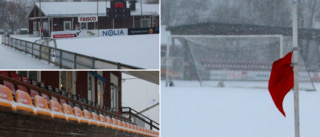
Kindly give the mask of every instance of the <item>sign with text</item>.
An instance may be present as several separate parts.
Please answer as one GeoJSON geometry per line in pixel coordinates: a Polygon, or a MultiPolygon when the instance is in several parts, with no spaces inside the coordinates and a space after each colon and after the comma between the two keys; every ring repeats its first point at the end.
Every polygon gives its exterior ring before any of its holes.
{"type": "Polygon", "coordinates": [[[78,22],[97,22],[98,20],[98,16],[94,15],[90,15],[92,16],[79,16],[78,18],[78,22]]]}
{"type": "Polygon", "coordinates": [[[81,35],[84,37],[98,37],[98,30],[82,30],[83,34],[81,35]]]}
{"type": "Polygon", "coordinates": [[[132,35],[147,34],[159,34],[159,28],[129,28],[128,31],[128,35],[132,35]]]}
{"type": "Polygon", "coordinates": [[[51,33],[52,38],[56,38],[54,39],[61,38],[71,38],[78,37],[82,37],[82,35],[81,30],[77,31],[55,31],[51,33]]]}
{"type": "Polygon", "coordinates": [[[119,36],[128,35],[128,30],[125,28],[121,28],[123,29],[109,29],[99,30],[99,35],[102,36],[109,36],[107,37],[114,36],[119,36]]]}

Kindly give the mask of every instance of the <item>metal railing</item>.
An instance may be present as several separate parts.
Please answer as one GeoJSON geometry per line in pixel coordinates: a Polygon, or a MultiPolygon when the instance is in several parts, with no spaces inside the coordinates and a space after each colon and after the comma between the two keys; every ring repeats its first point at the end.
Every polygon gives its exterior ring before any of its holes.
{"type": "Polygon", "coordinates": [[[56,48],[47,46],[40,44],[27,41],[15,38],[10,37],[6,35],[2,35],[2,44],[9,46],[26,54],[31,54],[33,58],[34,57],[38,58],[40,60],[45,60],[49,63],[48,64],[52,63],[61,68],[72,69],[143,69],[137,67],[117,62],[102,59],[73,52],[68,51],[61,49],[56,48]]]}
{"type": "Polygon", "coordinates": [[[152,128],[159,130],[159,123],[158,123],[147,117],[135,110],[129,107],[122,107],[122,114],[127,114],[129,119],[133,118],[134,117],[138,118],[139,119],[150,126],[150,130],[154,129],[152,128]]]}

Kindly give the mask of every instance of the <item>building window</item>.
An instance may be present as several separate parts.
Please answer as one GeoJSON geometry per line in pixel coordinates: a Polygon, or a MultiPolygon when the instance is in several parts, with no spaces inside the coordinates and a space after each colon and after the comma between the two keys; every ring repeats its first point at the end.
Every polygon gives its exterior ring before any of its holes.
{"type": "Polygon", "coordinates": [[[28,77],[30,79],[37,80],[35,81],[40,81],[40,79],[38,77],[38,72],[36,71],[18,71],[18,75],[22,76],[21,75],[28,77]]]}
{"type": "Polygon", "coordinates": [[[88,28],[88,23],[86,22],[81,22],[80,24],[81,30],[87,30],[88,28]]]}
{"type": "Polygon", "coordinates": [[[150,27],[149,23],[149,19],[141,19],[141,28],[146,28],[150,27]]]}
{"type": "Polygon", "coordinates": [[[94,87],[94,77],[89,71],[88,73],[88,100],[94,102],[95,102],[95,93],[94,90],[95,92],[94,87]]]}
{"type": "Polygon", "coordinates": [[[65,91],[67,92],[65,93],[67,93],[75,94],[75,90],[74,92],[75,86],[75,78],[76,80],[75,75],[77,73],[75,73],[71,71],[60,71],[60,90],[65,91]]]}
{"type": "Polygon", "coordinates": [[[28,74],[27,73],[29,72],[25,71],[18,71],[18,75],[19,75],[27,76],[28,78],[28,74]]]}
{"type": "Polygon", "coordinates": [[[66,91],[66,87],[67,85],[66,80],[67,82],[66,78],[67,80],[66,75],[66,71],[60,71],[60,90],[65,91],[66,91]]]}
{"type": "MultiPolygon", "coordinates": [[[[97,96],[98,102],[97,102],[99,105],[103,105],[104,103],[103,96],[104,98],[104,88],[105,84],[101,79],[97,79],[97,92],[98,96],[97,94],[98,98],[97,96]]],[[[98,71],[97,74],[101,76],[103,76],[103,72],[102,71],[98,71]]]]}
{"type": "Polygon", "coordinates": [[[118,109],[118,93],[119,95],[118,89],[119,91],[118,82],[118,77],[117,77],[111,73],[110,75],[111,87],[111,108],[117,111],[118,109]]]}
{"type": "Polygon", "coordinates": [[[99,29],[98,26],[98,22],[94,22],[94,27],[95,29],[99,29]]]}
{"type": "Polygon", "coordinates": [[[70,31],[71,29],[71,21],[64,21],[64,31],[70,31]]]}
{"type": "Polygon", "coordinates": [[[111,90],[111,108],[117,111],[118,109],[118,90],[114,87],[112,85],[111,90]]]}
{"type": "Polygon", "coordinates": [[[97,81],[98,83],[97,87],[98,89],[98,103],[99,105],[103,105],[103,101],[104,91],[104,82],[98,79],[97,81]]]}
{"type": "Polygon", "coordinates": [[[41,31],[41,22],[40,21],[36,24],[38,24],[38,30],[41,31]]]}
{"type": "Polygon", "coordinates": [[[33,30],[36,31],[37,31],[37,22],[35,20],[33,23],[33,30]]]}
{"type": "Polygon", "coordinates": [[[38,72],[36,71],[29,71],[28,76],[30,79],[39,80],[38,77],[38,72]]]}

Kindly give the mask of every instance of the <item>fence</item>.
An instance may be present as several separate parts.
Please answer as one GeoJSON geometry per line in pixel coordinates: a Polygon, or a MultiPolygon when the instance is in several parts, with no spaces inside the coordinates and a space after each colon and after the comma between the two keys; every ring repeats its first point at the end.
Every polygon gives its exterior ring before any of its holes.
{"type": "Polygon", "coordinates": [[[130,119],[135,117],[136,118],[142,121],[146,124],[150,126],[150,130],[154,129],[152,128],[159,130],[159,123],[156,122],[147,117],[135,110],[129,107],[122,107],[122,113],[128,115],[129,120],[130,119]]]}
{"type": "Polygon", "coordinates": [[[31,54],[33,58],[34,57],[38,58],[40,60],[45,60],[49,63],[48,64],[52,63],[61,68],[72,69],[142,69],[137,67],[129,65],[102,59],[89,56],[77,53],[64,50],[52,47],[47,46],[40,44],[27,41],[3,35],[2,38],[2,44],[9,46],[26,54],[31,54]]]}

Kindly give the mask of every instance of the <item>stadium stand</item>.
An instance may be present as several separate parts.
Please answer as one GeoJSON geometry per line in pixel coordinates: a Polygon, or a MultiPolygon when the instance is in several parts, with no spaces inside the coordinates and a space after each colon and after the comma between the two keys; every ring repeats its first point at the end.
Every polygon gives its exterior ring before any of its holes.
{"type": "MultiPolygon", "coordinates": [[[[158,132],[151,131],[131,124],[125,118],[120,116],[114,113],[122,114],[118,112],[113,113],[109,112],[107,107],[98,105],[95,103],[88,104],[86,105],[82,103],[81,105],[69,100],[74,100],[75,95],[71,96],[67,101],[64,99],[68,98],[55,93],[57,92],[51,92],[54,96],[49,93],[49,89],[47,93],[41,93],[47,89],[43,89],[43,85],[39,84],[34,85],[29,83],[22,79],[28,79],[27,77],[23,78],[23,76],[21,81],[11,81],[9,79],[16,80],[20,77],[14,73],[10,73],[10,77],[4,72],[0,71],[0,75],[3,74],[5,75],[1,75],[9,78],[6,80],[1,80],[3,85],[0,84],[0,107],[9,108],[14,111],[19,110],[17,113],[21,112],[25,112],[33,114],[36,116],[40,116],[51,117],[55,119],[62,119],[67,121],[71,121],[108,128],[149,136],[158,136],[158,132]],[[28,88],[31,91],[29,96],[28,88]],[[15,90],[15,86],[17,86],[17,90],[15,90]],[[50,101],[49,98],[50,94],[51,99],[50,101]],[[60,100],[60,103],[57,101],[60,100]],[[62,108],[60,105],[61,102],[62,108]],[[15,85],[12,83],[16,83],[15,85]],[[30,86],[24,85],[26,84],[30,86]]],[[[84,102],[88,102],[84,99],[77,98],[84,102]]]]}

